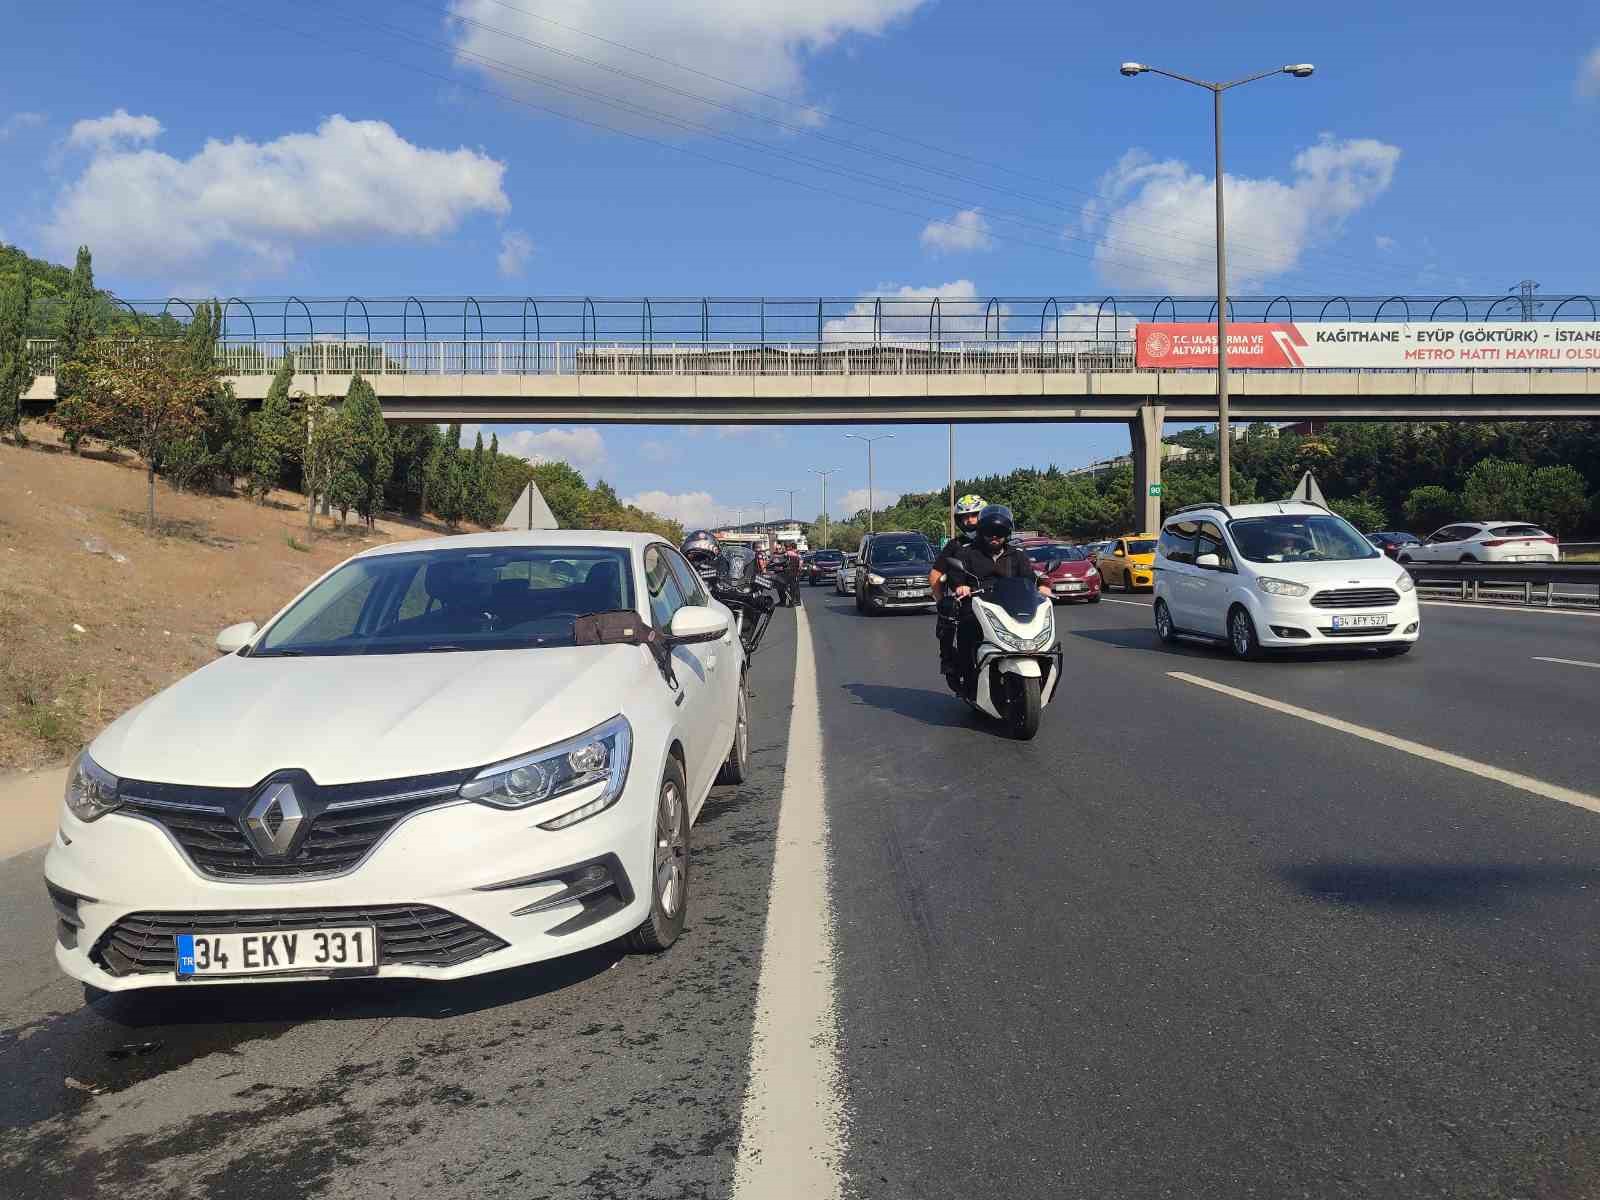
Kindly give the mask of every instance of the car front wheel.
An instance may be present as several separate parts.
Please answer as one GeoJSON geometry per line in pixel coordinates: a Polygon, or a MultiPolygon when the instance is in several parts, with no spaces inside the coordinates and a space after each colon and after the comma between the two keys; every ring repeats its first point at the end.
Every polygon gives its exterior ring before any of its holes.
{"type": "Polygon", "coordinates": [[[1164,643],[1171,644],[1176,640],[1175,628],[1171,618],[1169,609],[1164,600],[1157,600],[1154,607],[1154,615],[1155,629],[1159,639],[1164,643]]]}
{"type": "Polygon", "coordinates": [[[689,876],[689,821],[684,771],[677,759],[670,756],[658,793],[653,823],[651,897],[650,913],[644,921],[626,937],[628,948],[636,952],[655,953],[667,949],[681,933],[685,923],[689,876]]]}
{"type": "Polygon", "coordinates": [[[1250,614],[1241,606],[1236,606],[1229,615],[1229,643],[1234,656],[1242,660],[1252,661],[1260,658],[1262,654],[1258,638],[1250,614]]]}
{"type": "Polygon", "coordinates": [[[741,681],[737,703],[735,731],[732,747],[718,774],[717,781],[718,785],[737,785],[744,781],[748,772],[749,754],[749,726],[747,690],[741,681]]]}

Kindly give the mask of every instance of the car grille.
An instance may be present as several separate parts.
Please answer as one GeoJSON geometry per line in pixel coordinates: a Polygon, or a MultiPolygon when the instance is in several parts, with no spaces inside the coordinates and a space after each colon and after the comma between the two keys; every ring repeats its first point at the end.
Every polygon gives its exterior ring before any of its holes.
{"type": "Polygon", "coordinates": [[[1347,629],[1335,629],[1331,627],[1319,627],[1320,632],[1325,636],[1331,638],[1356,638],[1385,636],[1393,632],[1396,626],[1391,624],[1379,627],[1370,627],[1347,629]]]}
{"type": "Polygon", "coordinates": [[[121,811],[159,824],[173,837],[200,873],[215,879],[292,879],[339,874],[356,866],[393,828],[414,813],[450,802],[462,779],[460,773],[315,789],[317,810],[303,841],[292,857],[281,860],[261,860],[244,835],[239,817],[256,793],[256,789],[215,789],[123,781],[121,811]]]}
{"type": "Polygon", "coordinates": [[[389,906],[182,912],[139,912],[121,918],[102,935],[91,953],[92,961],[114,975],[173,973],[176,967],[175,935],[185,932],[247,932],[257,930],[312,930],[370,924],[378,931],[379,965],[454,966],[506,947],[505,942],[468,921],[443,910],[424,905],[393,905],[389,906]]]}
{"type": "Polygon", "coordinates": [[[1399,602],[1399,594],[1392,588],[1350,588],[1321,591],[1312,597],[1310,604],[1314,607],[1326,609],[1359,608],[1378,608],[1391,606],[1399,602]]]}

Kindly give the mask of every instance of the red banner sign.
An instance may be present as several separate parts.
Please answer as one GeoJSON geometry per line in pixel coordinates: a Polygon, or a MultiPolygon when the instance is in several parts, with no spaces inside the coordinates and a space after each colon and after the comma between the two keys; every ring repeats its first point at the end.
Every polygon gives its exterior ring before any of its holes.
{"type": "MultiPolygon", "coordinates": [[[[1217,368],[1217,338],[1215,325],[1192,323],[1141,324],[1136,327],[1136,363],[1139,368],[1217,368]]],[[[1296,325],[1285,323],[1236,323],[1228,327],[1228,359],[1230,367],[1249,368],[1284,368],[1305,366],[1298,349],[1306,344],[1296,325]]]]}

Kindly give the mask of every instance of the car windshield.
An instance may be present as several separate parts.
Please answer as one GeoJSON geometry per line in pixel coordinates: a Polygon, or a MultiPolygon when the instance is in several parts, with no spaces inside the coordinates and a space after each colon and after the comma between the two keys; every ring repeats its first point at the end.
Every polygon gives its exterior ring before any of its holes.
{"type": "Polygon", "coordinates": [[[843,561],[842,553],[835,551],[823,551],[817,553],[813,556],[814,560],[819,562],[836,563],[843,561]]]}
{"type": "Polygon", "coordinates": [[[1323,562],[1378,558],[1380,553],[1348,523],[1336,515],[1283,514],[1230,521],[1229,527],[1239,552],[1245,559],[1254,562],[1323,562]]]}
{"type": "Polygon", "coordinates": [[[870,559],[874,565],[893,565],[905,563],[930,563],[932,558],[931,547],[925,539],[917,537],[875,539],[870,549],[870,559]]]}
{"type": "Polygon", "coordinates": [[[1154,539],[1141,539],[1139,540],[1129,540],[1128,545],[1128,554],[1133,555],[1154,554],[1157,543],[1154,539]]]}
{"type": "Polygon", "coordinates": [[[511,649],[573,645],[575,618],[593,613],[634,608],[634,591],[628,551],[609,547],[515,547],[486,549],[447,549],[382,555],[350,561],[317,584],[274,623],[252,651],[252,656],[327,656],[511,649]]]}
{"type": "Polygon", "coordinates": [[[1086,557],[1082,551],[1072,547],[1051,546],[1036,548],[1028,552],[1030,558],[1039,569],[1050,570],[1064,562],[1081,561],[1086,557]]]}

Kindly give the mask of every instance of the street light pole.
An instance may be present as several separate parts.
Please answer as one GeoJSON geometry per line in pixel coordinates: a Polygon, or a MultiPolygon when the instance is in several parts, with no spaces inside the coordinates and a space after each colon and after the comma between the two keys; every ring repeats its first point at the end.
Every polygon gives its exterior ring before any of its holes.
{"type": "Polygon", "coordinates": [[[947,521],[947,538],[953,539],[955,535],[955,426],[951,422],[948,426],[948,498],[947,521]]]}
{"type": "MultiPolygon", "coordinates": [[[[1275,75],[1284,74],[1306,79],[1315,72],[1312,64],[1291,64],[1225,83],[1208,82],[1136,62],[1124,62],[1119,73],[1130,78],[1145,73],[1154,73],[1209,90],[1214,102],[1215,212],[1217,290],[1216,322],[1217,330],[1217,382],[1220,500],[1225,505],[1231,502],[1231,430],[1226,338],[1227,320],[1226,243],[1222,125],[1222,96],[1226,90],[1275,75]]],[[[1149,448],[1150,453],[1160,454],[1160,446],[1149,448]]]]}
{"type": "Polygon", "coordinates": [[[788,495],[789,499],[789,521],[793,522],[794,518],[793,505],[793,499],[795,494],[804,490],[798,488],[794,489],[777,489],[780,493],[788,495]]]}
{"type": "Polygon", "coordinates": [[[830,518],[828,509],[827,492],[827,484],[828,476],[837,472],[839,468],[834,468],[825,470],[813,468],[812,473],[818,474],[821,479],[822,499],[822,507],[823,541],[828,540],[830,518]]]}
{"type": "Polygon", "coordinates": [[[869,535],[874,532],[873,496],[874,486],[873,445],[876,441],[893,439],[896,435],[890,434],[871,437],[853,434],[846,434],[848,438],[864,441],[867,445],[869,478],[868,485],[868,513],[869,535]]]}

